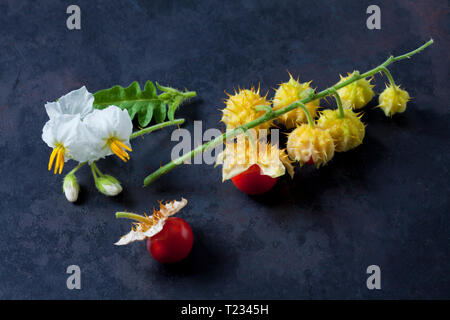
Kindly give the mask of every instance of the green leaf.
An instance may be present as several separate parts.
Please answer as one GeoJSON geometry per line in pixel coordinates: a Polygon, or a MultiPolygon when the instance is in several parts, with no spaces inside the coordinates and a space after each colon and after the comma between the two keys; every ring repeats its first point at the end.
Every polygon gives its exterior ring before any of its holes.
{"type": "Polygon", "coordinates": [[[166,117],[166,103],[164,102],[158,102],[160,103],[155,103],[154,108],[154,113],[155,121],[158,123],[164,122],[164,121],[166,117]]]}
{"type": "Polygon", "coordinates": [[[146,82],[143,91],[136,80],[125,88],[121,86],[117,85],[111,88],[98,91],[94,95],[94,108],[99,109],[104,109],[111,105],[114,105],[127,110],[132,120],[137,116],[140,127],[146,127],[154,118],[157,123],[165,122],[166,117],[166,113],[169,120],[174,120],[174,114],[179,105],[185,100],[193,97],[197,94],[194,92],[183,92],[173,88],[160,86],[156,82],[156,86],[150,81],[146,82]],[[159,96],[157,92],[157,88],[163,92],[159,96]],[[166,106],[169,105],[168,112],[166,106]]]}
{"type": "MultiPolygon", "coordinates": [[[[132,120],[137,115],[140,126],[147,126],[150,122],[154,113],[154,108],[159,106],[161,102],[157,94],[157,90],[155,86],[151,81],[147,81],[144,87],[144,91],[140,89],[139,83],[135,81],[125,88],[117,85],[109,89],[101,90],[94,94],[94,108],[99,109],[103,109],[111,105],[115,105],[128,111],[132,120]]],[[[158,118],[162,118],[159,114],[158,118]]]]}

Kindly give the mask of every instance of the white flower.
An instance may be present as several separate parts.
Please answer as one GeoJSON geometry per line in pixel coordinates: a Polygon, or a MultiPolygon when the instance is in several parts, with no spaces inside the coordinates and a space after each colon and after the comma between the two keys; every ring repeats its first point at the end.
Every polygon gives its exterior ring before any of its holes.
{"type": "Polygon", "coordinates": [[[68,201],[73,202],[74,202],[78,199],[79,189],[79,185],[76,178],[74,174],[69,174],[64,178],[63,185],[63,190],[66,197],[68,201]]]}
{"type": "Polygon", "coordinates": [[[90,141],[92,149],[96,151],[89,160],[94,161],[98,159],[112,154],[116,154],[121,159],[125,162],[130,158],[128,154],[125,150],[132,151],[131,146],[129,141],[133,126],[131,119],[127,110],[122,110],[116,106],[110,106],[102,110],[95,110],[91,113],[87,115],[83,121],[89,130],[93,139],[90,141]]]}
{"type": "Polygon", "coordinates": [[[134,241],[141,240],[153,236],[161,231],[168,217],[172,216],[183,208],[187,203],[186,199],[182,198],[181,201],[172,201],[165,204],[160,203],[160,210],[153,210],[153,216],[141,216],[133,213],[121,212],[116,213],[116,217],[121,218],[130,218],[139,221],[139,223],[135,223],[135,227],[127,234],[123,236],[120,240],[115,243],[115,245],[125,245],[134,241]]]}
{"type": "Polygon", "coordinates": [[[80,115],[81,119],[82,119],[88,114],[93,111],[94,96],[88,92],[85,86],[73,91],[65,95],[59,99],[55,102],[50,102],[46,103],[45,107],[48,115],[50,119],[52,119],[62,115],[80,115]]]}
{"type": "Polygon", "coordinates": [[[80,162],[84,162],[88,160],[91,152],[86,146],[86,141],[88,140],[89,132],[81,120],[79,115],[60,115],[48,121],[44,126],[42,134],[43,141],[46,142],[49,147],[53,149],[49,160],[48,169],[50,171],[55,161],[54,173],[61,173],[65,162],[69,159],[73,159],[80,162]]]}

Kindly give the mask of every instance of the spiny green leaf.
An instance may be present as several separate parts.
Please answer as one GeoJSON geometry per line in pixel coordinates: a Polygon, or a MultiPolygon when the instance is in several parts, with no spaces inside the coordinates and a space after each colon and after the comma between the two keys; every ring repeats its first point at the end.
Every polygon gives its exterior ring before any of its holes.
{"type": "Polygon", "coordinates": [[[173,88],[161,86],[156,82],[156,87],[151,81],[147,81],[142,91],[139,84],[136,80],[125,88],[118,85],[108,89],[101,90],[94,94],[94,108],[99,109],[103,109],[111,105],[119,106],[122,110],[126,109],[133,120],[137,114],[139,125],[143,127],[147,126],[151,121],[153,117],[158,124],[166,120],[166,115],[170,120],[174,120],[174,114],[176,109],[184,100],[195,96],[196,92],[182,92],[173,88]],[[157,88],[164,92],[159,95],[157,93],[157,88]],[[167,113],[167,105],[169,105],[169,109],[167,113]]]}

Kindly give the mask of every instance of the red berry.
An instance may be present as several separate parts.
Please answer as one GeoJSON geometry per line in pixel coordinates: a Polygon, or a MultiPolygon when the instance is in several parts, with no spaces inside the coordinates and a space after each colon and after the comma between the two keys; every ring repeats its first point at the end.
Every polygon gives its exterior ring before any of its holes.
{"type": "Polygon", "coordinates": [[[193,233],[191,228],[185,220],[177,217],[169,217],[166,221],[161,231],[155,235],[147,239],[147,249],[154,259],[162,263],[172,263],[181,261],[188,255],[192,248],[193,242],[193,233]]]}
{"type": "Polygon", "coordinates": [[[278,178],[273,178],[269,176],[261,174],[261,169],[256,163],[249,168],[247,170],[232,178],[232,181],[237,188],[243,192],[250,195],[262,194],[270,190],[277,182],[278,178]]]}

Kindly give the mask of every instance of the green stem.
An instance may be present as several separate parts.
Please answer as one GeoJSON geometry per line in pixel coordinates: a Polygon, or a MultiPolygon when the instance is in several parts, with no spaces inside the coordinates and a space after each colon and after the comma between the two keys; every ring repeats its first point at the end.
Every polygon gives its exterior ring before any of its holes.
{"type": "Polygon", "coordinates": [[[342,104],[342,100],[341,102],[340,96],[337,91],[338,90],[332,90],[332,92],[335,97],[339,113],[339,118],[343,118],[345,117],[344,110],[342,104]]]}
{"type": "Polygon", "coordinates": [[[95,163],[94,161],[91,166],[93,166],[93,167],[98,174],[99,176],[103,176],[103,174],[99,169],[95,163]]]}
{"type": "Polygon", "coordinates": [[[192,98],[197,96],[197,93],[194,91],[189,91],[185,92],[181,92],[181,95],[186,99],[192,98]]]}
{"type": "Polygon", "coordinates": [[[89,166],[91,167],[91,171],[95,181],[96,181],[98,177],[97,177],[95,169],[95,164],[93,163],[89,166]]]}
{"type": "Polygon", "coordinates": [[[161,129],[168,126],[173,125],[179,125],[184,123],[186,121],[183,119],[174,119],[176,120],[163,122],[152,126],[135,132],[130,135],[130,139],[134,139],[135,138],[152,132],[156,130],[161,129]]]}
{"type": "Polygon", "coordinates": [[[303,110],[306,115],[308,123],[310,127],[314,128],[314,121],[308,109],[307,109],[305,105],[299,102],[299,107],[303,109],[303,110]]]}
{"type": "Polygon", "coordinates": [[[391,85],[394,90],[396,89],[396,86],[393,78],[391,74],[387,68],[384,67],[380,69],[382,70],[380,71],[384,72],[388,79],[391,85]]]}
{"type": "Polygon", "coordinates": [[[142,222],[149,222],[149,219],[143,216],[137,214],[126,212],[116,212],[115,216],[117,217],[115,218],[125,218],[134,220],[142,222]]]}
{"type": "Polygon", "coordinates": [[[147,186],[164,174],[194,157],[195,155],[215,146],[229,138],[236,136],[243,130],[245,131],[251,128],[253,128],[265,122],[270,121],[288,112],[305,105],[306,103],[332,95],[339,89],[344,87],[358,80],[369,77],[381,71],[389,65],[397,61],[408,58],[424,49],[433,43],[432,39],[420,47],[408,53],[397,57],[391,56],[382,64],[362,74],[357,71],[355,71],[351,77],[345,81],[338,83],[333,86],[315,94],[313,93],[306,97],[276,111],[268,112],[259,118],[256,119],[232,130],[228,131],[222,135],[198,147],[193,150],[161,167],[149,175],[144,180],[144,186],[147,186]]]}
{"type": "Polygon", "coordinates": [[[88,162],[81,162],[83,163],[79,163],[75,168],[70,171],[67,175],[69,175],[73,174],[87,163],[88,162]]]}

